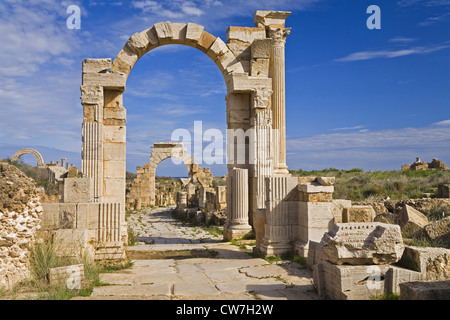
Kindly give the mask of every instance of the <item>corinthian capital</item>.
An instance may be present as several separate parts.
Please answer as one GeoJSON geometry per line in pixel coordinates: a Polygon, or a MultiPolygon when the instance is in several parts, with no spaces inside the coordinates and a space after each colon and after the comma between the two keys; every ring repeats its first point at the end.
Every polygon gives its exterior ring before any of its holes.
{"type": "Polygon", "coordinates": [[[273,28],[269,29],[269,36],[274,40],[275,44],[280,44],[284,45],[286,41],[286,36],[290,34],[291,32],[291,28],[280,28],[272,29],[273,28]]]}

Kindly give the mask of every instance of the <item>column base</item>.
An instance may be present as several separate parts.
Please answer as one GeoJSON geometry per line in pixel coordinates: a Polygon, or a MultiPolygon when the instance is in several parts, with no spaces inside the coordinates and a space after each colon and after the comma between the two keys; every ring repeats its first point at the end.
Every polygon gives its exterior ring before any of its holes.
{"type": "Polygon", "coordinates": [[[242,239],[249,236],[253,234],[253,230],[251,226],[249,225],[225,225],[224,227],[223,234],[224,240],[229,241],[236,239],[242,239]]]}
{"type": "Polygon", "coordinates": [[[280,164],[276,169],[275,167],[273,173],[276,177],[276,175],[287,176],[291,176],[291,175],[288,170],[288,166],[286,165],[280,164]]]}
{"type": "Polygon", "coordinates": [[[268,256],[279,256],[286,253],[292,253],[293,249],[292,245],[287,242],[272,243],[268,243],[264,240],[260,247],[260,250],[263,255],[268,256]]]}

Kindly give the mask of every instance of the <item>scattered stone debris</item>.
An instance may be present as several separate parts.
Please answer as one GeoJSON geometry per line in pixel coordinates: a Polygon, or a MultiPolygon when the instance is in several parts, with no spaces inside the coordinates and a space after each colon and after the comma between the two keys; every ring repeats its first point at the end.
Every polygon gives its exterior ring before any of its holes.
{"type": "Polygon", "coordinates": [[[426,162],[422,161],[418,156],[413,164],[406,164],[401,167],[402,172],[403,171],[410,170],[434,170],[432,169],[439,170],[448,170],[448,168],[445,163],[438,159],[433,159],[431,163],[426,162]]]}

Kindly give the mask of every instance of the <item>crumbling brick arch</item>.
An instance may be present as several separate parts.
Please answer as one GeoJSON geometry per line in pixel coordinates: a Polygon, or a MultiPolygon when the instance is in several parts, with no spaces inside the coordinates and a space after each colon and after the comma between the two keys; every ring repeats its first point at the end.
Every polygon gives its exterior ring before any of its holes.
{"type": "Polygon", "coordinates": [[[27,149],[22,149],[18,151],[12,156],[11,161],[14,162],[18,161],[21,156],[25,154],[31,154],[35,156],[37,160],[37,166],[40,167],[45,168],[46,166],[43,157],[37,150],[31,149],[25,148],[27,149]]]}

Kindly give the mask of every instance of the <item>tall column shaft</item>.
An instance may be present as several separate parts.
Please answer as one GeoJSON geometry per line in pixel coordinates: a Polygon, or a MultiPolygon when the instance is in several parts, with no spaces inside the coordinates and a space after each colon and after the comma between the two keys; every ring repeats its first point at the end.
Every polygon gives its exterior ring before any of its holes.
{"type": "Polygon", "coordinates": [[[224,227],[224,238],[227,240],[238,239],[242,238],[252,232],[252,228],[249,224],[249,212],[248,169],[233,168],[229,177],[229,185],[231,188],[230,192],[231,200],[228,204],[230,205],[231,212],[229,212],[227,224],[224,227]]]}
{"type": "Polygon", "coordinates": [[[270,64],[270,76],[272,79],[272,88],[273,92],[272,97],[273,127],[274,131],[274,174],[288,174],[286,162],[286,141],[285,88],[285,45],[286,37],[290,32],[290,28],[278,28],[276,29],[270,29],[270,35],[273,40],[273,44],[271,49],[270,64]]]}
{"type": "Polygon", "coordinates": [[[233,193],[233,211],[232,224],[248,224],[248,213],[249,209],[248,194],[248,169],[234,169],[234,174],[232,183],[233,193]]]}

